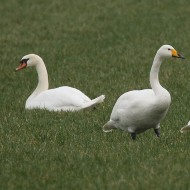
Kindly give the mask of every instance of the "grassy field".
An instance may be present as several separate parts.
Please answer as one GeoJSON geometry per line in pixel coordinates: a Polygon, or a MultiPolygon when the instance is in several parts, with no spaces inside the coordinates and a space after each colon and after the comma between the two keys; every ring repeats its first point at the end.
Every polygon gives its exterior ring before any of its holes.
{"type": "Polygon", "coordinates": [[[84,0],[59,0],[49,1],[35,0],[31,1],[17,0],[1,0],[0,13],[0,92],[0,190],[11,190],[16,189],[20,190],[41,189],[96,190],[102,189],[117,190],[135,189],[139,190],[150,189],[171,190],[190,189],[190,134],[180,134],[179,129],[187,123],[190,118],[189,103],[190,98],[189,94],[190,80],[189,74],[190,66],[189,62],[190,48],[190,4],[188,0],[167,0],[163,2],[147,0],[141,1],[123,0],[98,0],[94,1],[84,0]],[[161,124],[162,136],[158,139],[151,130],[137,136],[137,141],[132,141],[129,134],[119,130],[107,134],[103,133],[101,127],[109,118],[114,103],[121,94],[129,90],[149,88],[149,73],[154,56],[158,48],[164,44],[169,44],[185,55],[186,60],[167,61],[161,66],[160,79],[161,84],[171,93],[172,103],[166,118],[161,124]],[[94,98],[102,94],[106,95],[106,101],[94,110],[71,113],[56,113],[40,110],[28,111],[24,109],[25,101],[37,84],[37,75],[34,68],[29,68],[17,73],[13,70],[18,66],[20,58],[29,53],[35,53],[41,56],[45,61],[49,75],[50,88],[66,85],[78,88],[90,97],[94,98]]]}

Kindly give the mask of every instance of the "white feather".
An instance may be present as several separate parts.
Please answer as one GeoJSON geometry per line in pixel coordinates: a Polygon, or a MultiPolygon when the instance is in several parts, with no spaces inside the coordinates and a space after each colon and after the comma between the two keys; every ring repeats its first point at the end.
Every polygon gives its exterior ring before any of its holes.
{"type": "Polygon", "coordinates": [[[180,131],[182,133],[190,131],[190,120],[187,125],[181,128],[180,131]]]}

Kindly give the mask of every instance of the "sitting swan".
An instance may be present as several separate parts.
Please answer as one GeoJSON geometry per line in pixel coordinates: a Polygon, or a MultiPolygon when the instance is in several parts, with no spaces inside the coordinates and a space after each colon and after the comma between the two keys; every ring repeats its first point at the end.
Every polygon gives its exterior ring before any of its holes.
{"type": "Polygon", "coordinates": [[[160,66],[164,59],[172,57],[180,58],[185,59],[182,55],[178,54],[176,50],[172,46],[168,45],[163,45],[157,52],[154,59],[152,67],[150,73],[150,84],[153,89],[147,89],[130,91],[120,96],[114,106],[111,115],[110,119],[103,127],[103,131],[106,132],[119,128],[125,131],[128,131],[131,135],[132,139],[136,140],[136,134],[146,131],[148,129],[153,128],[155,132],[158,137],[160,136],[160,123],[164,118],[167,112],[170,105],[171,100],[170,93],[160,85],[158,77],[160,66]]]}
{"type": "Polygon", "coordinates": [[[86,108],[93,107],[97,104],[102,103],[105,97],[106,96],[102,95],[92,100],[83,93],[77,89],[70,87],[66,86],[58,87],[60,88],[50,89],[48,90],[49,87],[47,70],[42,58],[37,55],[33,54],[28,54],[30,55],[25,55],[20,62],[20,66],[15,70],[17,71],[30,66],[35,66],[38,74],[38,83],[37,87],[27,100],[25,106],[26,109],[46,109],[50,111],[78,111],[86,108]]]}

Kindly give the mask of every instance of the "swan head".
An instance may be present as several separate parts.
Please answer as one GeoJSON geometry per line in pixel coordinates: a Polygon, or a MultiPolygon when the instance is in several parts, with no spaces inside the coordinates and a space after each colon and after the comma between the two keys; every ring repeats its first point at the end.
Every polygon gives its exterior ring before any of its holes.
{"type": "Polygon", "coordinates": [[[42,58],[35,54],[30,54],[26,55],[23,57],[22,58],[20,61],[20,64],[18,68],[16,68],[16,72],[17,71],[21,70],[27,67],[34,66],[36,66],[41,60],[42,62],[42,58]]]}
{"type": "Polygon", "coordinates": [[[161,57],[165,58],[169,58],[171,57],[185,59],[185,57],[180,54],[170,45],[165,45],[161,46],[157,52],[157,54],[161,57]]]}

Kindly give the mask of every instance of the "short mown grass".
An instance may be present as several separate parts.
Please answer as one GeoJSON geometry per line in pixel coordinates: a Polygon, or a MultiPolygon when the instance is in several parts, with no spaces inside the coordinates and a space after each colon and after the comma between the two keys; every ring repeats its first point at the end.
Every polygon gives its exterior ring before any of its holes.
{"type": "Polygon", "coordinates": [[[146,0],[137,2],[130,0],[98,0],[94,1],[80,0],[76,1],[70,0],[43,1],[39,0],[30,1],[18,0],[1,0],[0,13],[0,84],[0,108],[0,189],[66,189],[70,190],[79,189],[105,189],[114,190],[139,189],[184,190],[190,188],[190,166],[189,162],[190,156],[190,134],[180,134],[179,129],[186,124],[190,118],[189,74],[190,66],[189,62],[190,38],[190,5],[188,0],[178,0],[156,1],[146,0]],[[160,82],[172,95],[172,103],[166,118],[161,124],[162,135],[158,140],[151,129],[137,136],[137,141],[132,141],[128,133],[118,130],[108,134],[103,133],[101,127],[108,120],[115,102],[120,95],[128,90],[149,88],[149,73],[154,56],[158,48],[164,44],[170,44],[186,56],[186,60],[170,60],[163,63],[160,73],[160,82]],[[84,111],[73,113],[57,113],[40,110],[28,111],[24,109],[25,101],[37,84],[37,75],[34,68],[28,68],[17,73],[13,70],[18,66],[20,58],[29,53],[36,53],[44,59],[48,70],[50,87],[52,88],[64,85],[76,87],[92,98],[105,93],[106,97],[105,102],[94,110],[84,111]]]}

